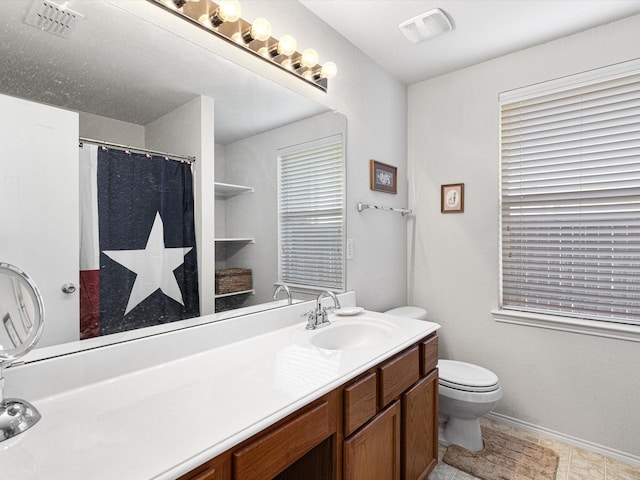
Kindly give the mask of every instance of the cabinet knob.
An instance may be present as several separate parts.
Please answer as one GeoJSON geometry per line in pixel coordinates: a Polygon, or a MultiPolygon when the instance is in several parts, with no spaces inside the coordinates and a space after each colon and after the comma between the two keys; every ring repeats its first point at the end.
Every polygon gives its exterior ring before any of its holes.
{"type": "Polygon", "coordinates": [[[70,283],[65,283],[62,287],[62,292],[64,292],[66,294],[72,294],[76,291],[76,287],[74,284],[70,283]]]}

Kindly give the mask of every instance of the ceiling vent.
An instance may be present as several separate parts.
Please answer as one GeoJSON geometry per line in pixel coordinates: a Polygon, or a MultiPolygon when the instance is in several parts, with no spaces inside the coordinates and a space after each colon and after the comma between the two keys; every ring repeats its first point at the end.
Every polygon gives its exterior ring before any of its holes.
{"type": "Polygon", "coordinates": [[[47,0],[35,0],[32,5],[24,21],[27,24],[42,30],[61,37],[68,38],[84,16],[67,8],[58,5],[47,0]]]}
{"type": "Polygon", "coordinates": [[[453,30],[453,24],[451,20],[443,10],[436,8],[404,22],[398,26],[407,39],[414,43],[419,43],[428,39],[449,31],[453,30]]]}

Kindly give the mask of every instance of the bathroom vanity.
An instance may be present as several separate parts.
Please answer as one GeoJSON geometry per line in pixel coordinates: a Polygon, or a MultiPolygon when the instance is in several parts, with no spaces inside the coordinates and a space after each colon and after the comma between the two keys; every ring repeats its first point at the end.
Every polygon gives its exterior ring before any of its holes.
{"type": "Polygon", "coordinates": [[[437,422],[438,400],[437,354],[438,338],[435,331],[403,351],[367,370],[356,378],[344,384],[242,443],[182,476],[179,480],[247,480],[292,479],[321,480],[342,478],[346,480],[383,478],[390,480],[399,479],[414,480],[427,478],[436,465],[438,456],[437,422]]]}
{"type": "MultiPolygon", "coordinates": [[[[426,478],[437,460],[437,324],[365,311],[355,317],[330,316],[331,325],[315,331],[307,331],[300,315],[310,308],[308,302],[283,308],[90,351],[9,368],[5,374],[8,393],[30,400],[42,414],[41,421],[27,432],[0,444],[0,473],[10,479],[177,479],[289,479],[426,478]]],[[[339,301],[348,307],[350,296],[339,301]]]]}

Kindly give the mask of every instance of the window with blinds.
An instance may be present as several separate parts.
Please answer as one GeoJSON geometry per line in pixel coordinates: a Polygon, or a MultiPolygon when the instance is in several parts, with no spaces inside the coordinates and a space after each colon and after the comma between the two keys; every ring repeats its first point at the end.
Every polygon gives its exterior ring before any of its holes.
{"type": "Polygon", "coordinates": [[[640,325],[640,62],[630,62],[541,85],[505,93],[500,96],[501,153],[502,309],[628,324],[640,325]]]}
{"type": "Polygon", "coordinates": [[[280,280],[290,285],[340,291],[344,291],[344,168],[342,135],[336,135],[329,138],[279,151],[279,252],[280,280]]]}

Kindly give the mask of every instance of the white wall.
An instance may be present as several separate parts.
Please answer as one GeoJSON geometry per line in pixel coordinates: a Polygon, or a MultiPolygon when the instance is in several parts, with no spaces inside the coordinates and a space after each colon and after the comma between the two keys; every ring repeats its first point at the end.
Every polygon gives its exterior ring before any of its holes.
{"type": "Polygon", "coordinates": [[[638,343],[494,322],[490,311],[498,306],[498,191],[499,169],[498,134],[498,96],[500,92],[640,57],[640,15],[510,55],[412,86],[409,90],[409,134],[410,206],[416,213],[415,221],[409,225],[409,302],[428,308],[431,320],[441,323],[441,357],[473,362],[490,368],[500,376],[505,395],[495,411],[501,414],[630,455],[640,456],[640,417],[637,413],[640,383],[637,371],[640,360],[640,347],[638,343]],[[465,182],[465,212],[461,214],[440,214],[440,184],[465,182]]]}
{"type": "MultiPolygon", "coordinates": [[[[80,136],[89,139],[98,140],[130,146],[145,147],[145,128],[144,126],[83,112],[79,112],[79,128],[80,136]]],[[[178,152],[169,152],[173,154],[178,152]]]]}

